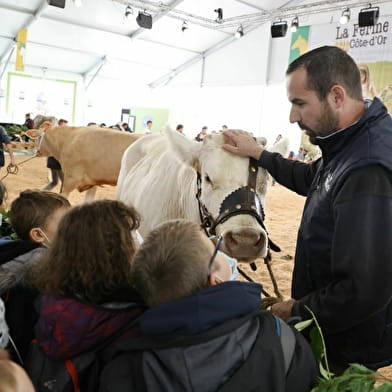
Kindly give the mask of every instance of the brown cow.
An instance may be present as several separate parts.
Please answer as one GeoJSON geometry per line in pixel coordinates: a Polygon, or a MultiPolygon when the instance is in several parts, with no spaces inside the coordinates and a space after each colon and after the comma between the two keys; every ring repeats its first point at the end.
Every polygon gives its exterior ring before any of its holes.
{"type": "Polygon", "coordinates": [[[61,193],[68,197],[72,190],[77,189],[81,192],[87,190],[85,201],[89,201],[94,198],[96,190],[96,186],[105,184],[112,185],[116,185],[120,169],[122,155],[129,145],[144,135],[134,134],[108,129],[92,127],[55,127],[51,124],[45,122],[37,132],[42,136],[39,151],[41,155],[55,157],[61,164],[64,175],[64,180],[61,193]]]}

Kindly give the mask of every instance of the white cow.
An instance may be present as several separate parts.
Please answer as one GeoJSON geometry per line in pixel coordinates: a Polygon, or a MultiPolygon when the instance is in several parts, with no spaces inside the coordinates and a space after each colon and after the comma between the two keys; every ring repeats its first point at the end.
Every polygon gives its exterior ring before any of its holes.
{"type": "MultiPolygon", "coordinates": [[[[153,135],[136,141],[124,152],[118,182],[117,193],[118,199],[136,208],[142,216],[140,230],[143,236],[159,224],[170,219],[183,218],[200,223],[198,202],[196,197],[197,189],[197,172],[201,173],[201,200],[215,220],[219,214],[221,203],[228,195],[239,188],[246,186],[248,181],[249,159],[234,155],[222,149],[222,144],[230,142],[224,134],[213,134],[206,137],[203,143],[193,141],[176,132],[166,130],[163,135],[153,135]]],[[[253,261],[256,257],[266,257],[268,245],[267,233],[252,215],[236,215],[217,225],[216,232],[224,238],[224,252],[242,261],[253,261]]],[[[259,167],[256,189],[263,203],[267,188],[267,171],[259,167]]],[[[274,150],[286,155],[288,151],[288,143],[286,139],[273,146],[274,150]]],[[[265,139],[260,137],[259,143],[265,145],[265,139]]]]}

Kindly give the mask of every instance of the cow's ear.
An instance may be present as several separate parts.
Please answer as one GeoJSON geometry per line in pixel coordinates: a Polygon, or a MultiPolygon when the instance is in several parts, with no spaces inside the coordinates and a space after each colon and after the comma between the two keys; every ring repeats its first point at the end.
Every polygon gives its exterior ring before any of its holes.
{"type": "Polygon", "coordinates": [[[289,152],[289,139],[287,138],[282,138],[274,145],[270,148],[267,150],[271,152],[276,152],[280,154],[284,157],[287,157],[289,152]]]}
{"type": "Polygon", "coordinates": [[[174,131],[167,127],[161,133],[166,137],[171,149],[176,157],[182,162],[198,170],[199,170],[200,166],[199,160],[199,156],[203,143],[197,142],[189,139],[184,135],[178,132],[174,131]]]}
{"type": "Polygon", "coordinates": [[[40,125],[39,130],[43,130],[41,131],[45,132],[54,125],[51,122],[47,121],[44,122],[40,125]]]}
{"type": "Polygon", "coordinates": [[[257,137],[256,140],[258,144],[264,147],[265,147],[267,143],[267,139],[264,137],[257,137]]]}

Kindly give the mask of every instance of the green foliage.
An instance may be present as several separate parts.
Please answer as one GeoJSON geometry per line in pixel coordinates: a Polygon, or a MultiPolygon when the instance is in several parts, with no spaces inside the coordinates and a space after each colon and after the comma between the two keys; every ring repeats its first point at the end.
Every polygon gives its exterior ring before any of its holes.
{"type": "Polygon", "coordinates": [[[329,379],[321,379],[319,385],[314,388],[311,392],[374,392],[372,391],[381,392],[392,392],[392,382],[384,377],[380,374],[358,364],[351,364],[349,368],[340,376],[329,379]],[[382,382],[382,385],[376,386],[376,382],[382,382]]]}
{"type": "Polygon", "coordinates": [[[16,234],[13,230],[9,221],[9,211],[7,211],[0,209],[1,220],[0,231],[0,237],[10,237],[14,239],[18,238],[16,234]]]}
{"type": "Polygon", "coordinates": [[[321,378],[319,384],[310,392],[370,392],[374,391],[379,392],[392,392],[392,381],[378,373],[369,369],[362,365],[358,364],[350,364],[349,368],[341,375],[333,378],[334,374],[330,372],[328,363],[325,343],[320,326],[313,312],[307,306],[306,308],[311,314],[312,318],[296,324],[295,327],[298,331],[302,331],[306,329],[312,327],[309,332],[310,344],[321,374],[321,378]]]}
{"type": "Polygon", "coordinates": [[[15,124],[11,124],[6,130],[8,135],[11,136],[16,134],[20,135],[20,133],[27,130],[28,128],[24,126],[22,126],[15,124]]]}

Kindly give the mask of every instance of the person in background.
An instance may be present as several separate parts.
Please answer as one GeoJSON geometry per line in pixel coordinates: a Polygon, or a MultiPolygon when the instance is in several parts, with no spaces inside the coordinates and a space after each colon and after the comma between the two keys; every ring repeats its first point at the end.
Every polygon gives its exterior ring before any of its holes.
{"type": "Polygon", "coordinates": [[[289,160],[296,160],[295,154],[294,151],[290,151],[288,157],[289,160]]]}
{"type": "Polygon", "coordinates": [[[234,145],[224,144],[225,149],[241,156],[251,156],[283,185],[307,198],[298,235],[292,284],[292,298],[272,306],[272,313],[286,320],[292,317],[310,318],[308,307],[315,314],[325,338],[329,363],[334,374],[340,374],[352,363],[360,363],[374,370],[392,364],[392,278],[392,265],[390,261],[392,252],[392,120],[385,107],[378,98],[368,101],[363,100],[359,68],[346,52],[335,46],[324,46],[305,53],[290,64],[286,72],[288,96],[291,103],[290,122],[296,122],[309,137],[311,143],[319,146],[322,152],[322,158],[307,164],[282,158],[279,154],[270,153],[259,146],[247,133],[240,131],[227,131],[226,135],[231,139],[234,145]]]}
{"type": "Polygon", "coordinates": [[[4,150],[3,151],[4,146],[4,144],[7,148],[10,158],[10,162],[11,166],[16,166],[16,161],[15,161],[13,149],[9,138],[6,132],[5,128],[0,125],[0,168],[4,166],[5,165],[5,161],[4,150]]]}
{"type": "Polygon", "coordinates": [[[152,126],[153,124],[151,120],[148,120],[146,124],[146,127],[144,133],[146,134],[150,134],[154,133],[152,131],[152,126]]]}
{"type": "Polygon", "coordinates": [[[25,127],[28,129],[34,129],[34,122],[31,118],[31,117],[30,113],[26,113],[25,116],[25,121],[23,125],[25,127]]]}
{"type": "Polygon", "coordinates": [[[222,131],[224,131],[228,130],[228,129],[227,125],[222,125],[222,131]]]}
{"type": "Polygon", "coordinates": [[[201,131],[195,138],[196,141],[201,142],[205,139],[204,138],[207,134],[208,127],[207,126],[203,126],[201,131]]]}
{"type": "MultiPolygon", "coordinates": [[[[22,126],[26,128],[28,129],[26,130],[33,129],[34,129],[34,122],[31,118],[31,117],[30,113],[26,113],[25,116],[25,121],[22,126]]],[[[21,133],[22,137],[22,139],[26,142],[30,141],[29,140],[29,137],[23,133],[21,133]]]]}
{"type": "MultiPolygon", "coordinates": [[[[59,182],[60,181],[62,185],[64,179],[64,175],[60,162],[53,157],[54,156],[49,156],[47,159],[47,168],[50,170],[51,182],[44,187],[43,190],[47,190],[48,191],[53,189],[59,182]]],[[[64,119],[60,119],[58,122],[58,126],[60,127],[64,127],[68,126],[68,121],[64,119]]]]}
{"type": "Polygon", "coordinates": [[[129,124],[125,122],[123,124],[122,122],[122,127],[124,131],[132,133],[133,132],[129,126],[129,124]]]}
{"type": "Polygon", "coordinates": [[[176,127],[176,131],[184,135],[186,135],[182,132],[184,131],[184,126],[182,124],[178,124],[176,127]]]}
{"type": "Polygon", "coordinates": [[[58,126],[68,126],[68,120],[63,119],[59,119],[58,122],[58,126]]]}
{"type": "Polygon", "coordinates": [[[358,66],[360,73],[361,82],[363,98],[366,99],[371,99],[371,101],[374,97],[378,96],[377,92],[371,79],[370,72],[369,68],[367,64],[359,64],[358,66]]]}

